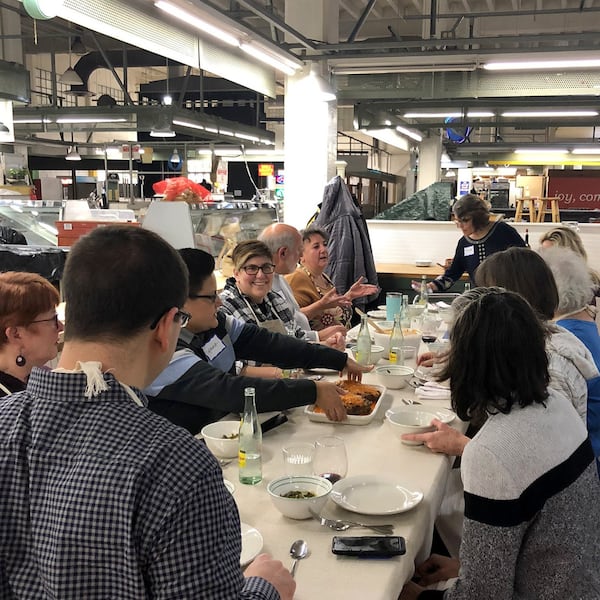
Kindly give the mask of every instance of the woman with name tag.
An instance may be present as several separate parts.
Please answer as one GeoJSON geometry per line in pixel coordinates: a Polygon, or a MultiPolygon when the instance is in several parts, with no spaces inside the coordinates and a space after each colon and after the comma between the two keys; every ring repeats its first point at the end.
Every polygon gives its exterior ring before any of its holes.
{"type": "MultiPolygon", "coordinates": [[[[438,292],[448,290],[466,271],[469,275],[471,283],[475,284],[474,275],[475,271],[481,262],[488,256],[511,247],[525,247],[526,243],[514,228],[501,220],[491,221],[490,216],[490,207],[488,202],[473,194],[467,194],[458,199],[453,206],[453,218],[463,235],[457,245],[452,264],[446,269],[445,273],[427,284],[429,291],[438,292]]],[[[412,286],[416,291],[420,290],[421,281],[413,281],[412,286]]]]}
{"type": "Polygon", "coordinates": [[[221,303],[217,291],[213,257],[208,253],[195,249],[181,249],[180,253],[189,270],[189,297],[183,308],[191,317],[186,327],[181,330],[176,351],[169,365],[145,391],[149,399],[149,408],[195,434],[205,425],[215,421],[232,412],[242,412],[244,404],[244,387],[255,387],[257,408],[260,413],[314,404],[321,406],[331,420],[340,421],[346,418],[346,412],[340,398],[340,390],[334,383],[304,379],[258,378],[236,373],[236,359],[249,359],[272,364],[285,369],[322,367],[345,372],[348,378],[360,380],[362,373],[371,369],[359,365],[344,353],[320,344],[308,343],[290,336],[272,332],[218,311],[221,303]]]}

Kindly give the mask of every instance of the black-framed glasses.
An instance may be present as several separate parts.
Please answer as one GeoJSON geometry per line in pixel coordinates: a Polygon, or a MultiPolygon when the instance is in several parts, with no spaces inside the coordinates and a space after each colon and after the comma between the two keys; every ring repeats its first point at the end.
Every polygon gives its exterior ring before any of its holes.
{"type": "Polygon", "coordinates": [[[206,299],[210,301],[211,303],[215,303],[218,297],[218,293],[214,292],[216,293],[208,294],[196,294],[190,293],[189,296],[190,299],[206,299]]]}
{"type": "MultiPolygon", "coordinates": [[[[185,328],[189,322],[192,316],[191,314],[185,311],[178,309],[174,316],[174,320],[179,321],[181,328],[185,328]]],[[[168,308],[160,313],[158,317],[154,320],[150,326],[152,330],[156,328],[159,322],[167,312],[171,310],[171,308],[168,308]]]]}
{"type": "Polygon", "coordinates": [[[275,265],[271,263],[265,263],[262,265],[248,265],[240,267],[249,275],[256,275],[260,269],[265,275],[272,274],[275,269],[275,265]]]}
{"type": "Polygon", "coordinates": [[[30,324],[36,323],[49,322],[54,322],[56,328],[58,329],[59,325],[59,318],[57,313],[55,313],[52,317],[45,319],[41,319],[35,320],[30,322],[30,324]]]}

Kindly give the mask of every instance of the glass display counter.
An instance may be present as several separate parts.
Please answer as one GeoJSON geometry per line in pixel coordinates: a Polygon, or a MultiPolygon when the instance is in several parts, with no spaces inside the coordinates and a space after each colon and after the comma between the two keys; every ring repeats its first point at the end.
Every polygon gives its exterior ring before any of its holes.
{"type": "Polygon", "coordinates": [[[55,222],[59,220],[62,208],[62,201],[39,201],[7,199],[8,200],[0,200],[0,224],[14,229],[23,234],[27,241],[28,245],[43,246],[57,246],[58,240],[55,222]]]}
{"type": "Polygon", "coordinates": [[[233,207],[223,208],[217,205],[209,207],[191,206],[191,215],[197,248],[207,251],[217,259],[229,245],[234,246],[237,242],[250,239],[255,239],[265,227],[277,220],[277,212],[275,208],[264,206],[257,207],[254,203],[247,201],[237,201],[233,207]]]}

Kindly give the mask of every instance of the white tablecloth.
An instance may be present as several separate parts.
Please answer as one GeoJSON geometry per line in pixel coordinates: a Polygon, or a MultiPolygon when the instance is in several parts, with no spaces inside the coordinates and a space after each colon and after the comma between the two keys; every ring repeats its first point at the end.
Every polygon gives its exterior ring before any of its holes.
{"type": "MultiPolygon", "coordinates": [[[[404,582],[412,577],[415,563],[424,560],[429,554],[434,520],[439,508],[453,459],[433,453],[423,446],[413,447],[402,444],[384,422],[386,409],[402,404],[402,398],[414,398],[413,389],[408,387],[401,390],[388,390],[372,423],[365,426],[356,426],[310,422],[303,408],[287,411],[289,422],[265,434],[263,441],[263,481],[255,486],[243,485],[238,480],[238,470],[236,460],[224,468],[224,476],[235,484],[234,497],[238,505],[242,521],[257,528],[264,538],[264,551],[290,565],[289,549],[293,541],[299,538],[306,540],[311,554],[299,563],[296,574],[297,588],[295,599],[300,600],[315,600],[322,597],[331,600],[396,600],[404,582]],[[394,524],[396,534],[406,538],[406,555],[382,560],[369,560],[335,556],[331,551],[331,541],[336,532],[319,524],[316,520],[293,520],[285,517],[275,509],[266,490],[269,481],[284,474],[281,447],[292,442],[313,442],[324,435],[335,435],[344,438],[348,454],[348,476],[375,474],[385,475],[410,488],[421,489],[425,499],[414,509],[400,515],[368,516],[348,512],[329,500],[322,512],[325,516],[394,524]]],[[[353,529],[338,535],[377,535],[365,529],[353,529]]],[[[424,400],[423,404],[448,407],[448,401],[424,400]]],[[[364,383],[377,383],[375,375],[370,373],[364,377],[364,383]]],[[[467,425],[456,419],[453,425],[464,431],[467,425]]]]}

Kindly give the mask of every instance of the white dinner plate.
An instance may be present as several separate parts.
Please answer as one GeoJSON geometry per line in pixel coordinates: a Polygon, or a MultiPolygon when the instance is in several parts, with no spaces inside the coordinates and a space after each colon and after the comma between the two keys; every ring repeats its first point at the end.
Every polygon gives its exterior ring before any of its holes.
{"type": "Polygon", "coordinates": [[[386,416],[394,412],[395,410],[404,412],[409,411],[421,411],[433,414],[437,419],[446,424],[451,423],[456,418],[456,414],[452,410],[443,408],[434,407],[428,404],[426,405],[421,404],[417,405],[413,404],[414,405],[403,405],[392,408],[386,411],[386,416]]]}
{"type": "Polygon", "coordinates": [[[423,494],[420,490],[410,489],[391,479],[376,475],[365,475],[345,478],[339,481],[334,485],[331,494],[331,499],[341,507],[352,512],[370,515],[385,515],[405,512],[417,506],[423,500],[423,494]]]}
{"type": "Polygon", "coordinates": [[[261,551],[263,547],[263,538],[258,530],[244,523],[241,523],[241,544],[242,546],[240,560],[240,565],[244,566],[251,562],[261,551]]]}
{"type": "Polygon", "coordinates": [[[315,404],[306,406],[304,412],[308,415],[309,420],[317,422],[330,423],[348,425],[367,425],[373,420],[380,407],[383,398],[386,392],[386,388],[387,387],[375,384],[369,384],[375,388],[379,389],[381,393],[372,411],[369,415],[348,415],[345,421],[336,422],[329,420],[325,413],[315,412],[315,404]]]}

